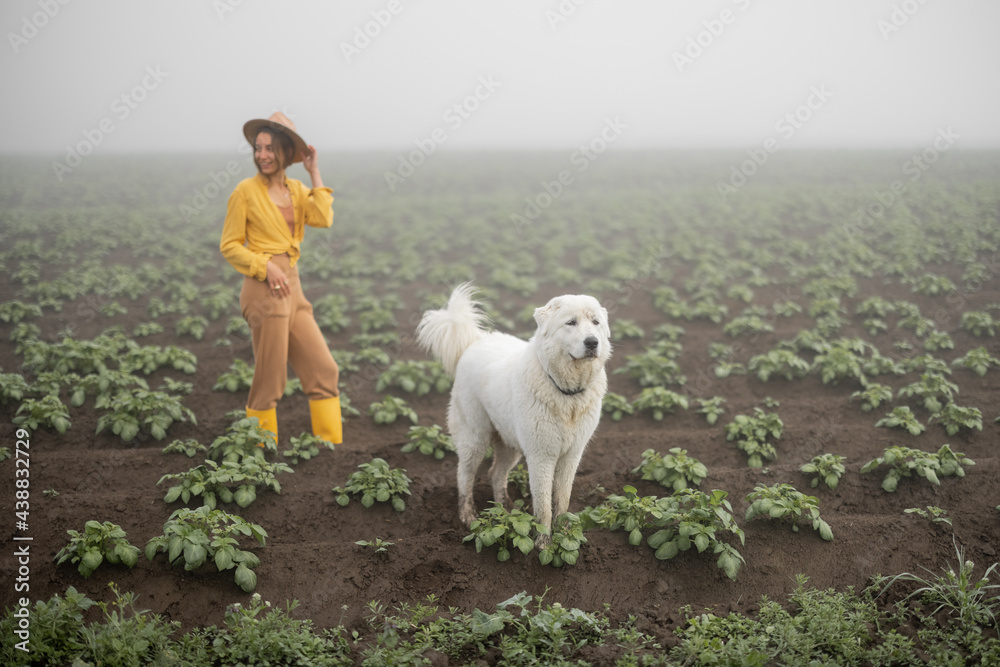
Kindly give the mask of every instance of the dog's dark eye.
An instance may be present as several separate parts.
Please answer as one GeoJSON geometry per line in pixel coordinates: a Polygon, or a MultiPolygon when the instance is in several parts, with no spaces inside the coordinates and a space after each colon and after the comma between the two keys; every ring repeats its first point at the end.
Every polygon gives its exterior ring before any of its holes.
{"type": "Polygon", "coordinates": [[[600,321],[596,319],[595,319],[591,322],[595,325],[600,325],[600,321]]]}
{"type": "Polygon", "coordinates": [[[577,325],[577,321],[576,319],[572,319],[567,322],[566,321],[566,325],[571,326],[575,326],[577,325]]]}

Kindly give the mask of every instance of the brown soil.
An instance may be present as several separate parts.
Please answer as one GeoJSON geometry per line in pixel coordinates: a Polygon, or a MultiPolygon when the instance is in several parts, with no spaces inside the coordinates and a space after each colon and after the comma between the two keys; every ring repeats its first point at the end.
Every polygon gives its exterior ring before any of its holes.
{"type": "MultiPolygon", "coordinates": [[[[630,547],[623,532],[591,531],[576,566],[556,569],[539,564],[536,551],[503,563],[461,541],[467,530],[456,520],[455,457],[438,461],[418,453],[401,454],[408,423],[377,427],[368,415],[347,419],[345,443],[281,477],[282,493],[263,493],[249,508],[225,507],[268,530],[267,547],[254,549],[260,557],[258,593],[273,603],[299,599],[296,616],[365,632],[366,603],[375,599],[388,606],[437,596],[443,608],[488,609],[521,591],[587,610],[608,609],[613,621],[636,615],[639,628],[668,640],[682,607],[751,613],[764,595],[782,601],[795,586],[795,574],[806,574],[814,587],[862,590],[872,574],[937,569],[956,558],[952,535],[979,567],[996,561],[1000,527],[994,507],[1000,500],[1000,461],[996,453],[1000,425],[995,424],[1000,372],[979,378],[970,371],[955,370],[962,404],[983,410],[984,430],[949,436],[935,423],[921,437],[873,426],[884,411],[865,413],[848,396],[860,386],[854,380],[826,386],[814,375],[794,381],[734,377],[713,379],[708,342],[731,342],[716,324],[678,321],[686,330],[681,366],[694,396],[723,395],[727,412],[714,427],[691,408],[657,422],[645,415],[602,421],[577,473],[570,509],[578,510],[631,483],[644,495],[667,492],[631,473],[644,450],[681,447],[706,464],[710,473],[700,488],[726,490],[746,534],[745,565],[735,582],[726,577],[708,554],[684,553],[670,561],[657,561],[648,546],[630,547]],[[813,489],[836,540],[826,543],[805,523],[797,533],[787,525],[764,521],[744,522],[745,496],[759,483],[787,482],[806,492],[810,480],[798,467],[823,451],[846,455],[848,471],[836,490],[813,489]],[[893,444],[935,450],[946,442],[976,461],[965,479],[945,478],[938,488],[921,479],[905,479],[891,495],[879,487],[884,470],[861,476],[860,467],[893,444]],[[402,514],[386,506],[337,505],[330,489],[375,455],[408,472],[412,493],[402,514]],[[748,413],[768,396],[777,400],[786,431],[776,445],[779,459],[765,470],[748,469],[745,455],[725,438],[723,425],[737,413],[748,413]],[[902,511],[932,505],[947,509],[953,530],[902,511]],[[354,542],[378,537],[395,543],[379,556],[354,542]]],[[[199,424],[174,424],[164,442],[143,435],[128,445],[110,433],[94,434],[99,413],[91,404],[71,410],[73,426],[65,436],[43,429],[31,435],[31,599],[46,599],[72,585],[95,599],[109,599],[108,581],[139,594],[139,604],[190,627],[222,623],[226,604],[248,600],[231,576],[208,567],[192,573],[143,556],[134,569],[104,565],[86,581],[68,564],[56,567],[52,557],[66,542],[66,532],[94,519],[119,523],[138,547],[160,532],[171,511],[157,482],[163,474],[185,471],[199,460],[160,453],[163,446],[175,438],[195,438],[206,444],[227,429],[226,413],[244,407],[244,393],[212,392],[216,378],[237,358],[253,363],[249,341],[235,339],[231,348],[216,347],[227,318],[216,319],[202,342],[173,335],[174,315],[159,318],[167,331],[141,340],[149,344],[180,344],[198,355],[198,371],[193,377],[160,370],[147,379],[154,388],[165,375],[195,383],[184,403],[196,412],[199,424]]],[[[634,320],[647,331],[642,341],[617,341],[610,371],[650,341],[652,329],[664,321],[646,289],[639,289],[612,316],[634,320]]],[[[48,309],[38,323],[46,337],[73,323],[79,339],[93,338],[111,323],[105,317],[82,318],[72,303],[57,314],[48,309]]],[[[280,449],[309,426],[307,401],[300,392],[279,403],[280,449]]],[[[809,316],[776,319],[775,332],[746,343],[740,362],[813,325],[809,316]]],[[[927,314],[937,311],[943,302],[878,282],[845,304],[850,313],[866,293],[913,301],[927,314]]],[[[402,333],[409,336],[423,290],[441,291],[438,285],[418,281],[397,290],[407,307],[397,315],[402,333]]],[[[448,395],[411,396],[397,393],[412,403],[424,425],[445,424],[448,395]]],[[[346,377],[347,394],[362,413],[376,399],[374,372],[346,377]]],[[[12,527],[0,536],[0,580],[11,582],[16,575],[12,527]]],[[[957,315],[944,328],[953,336],[957,350],[937,354],[948,361],[984,342],[958,329],[957,315]]],[[[568,290],[545,283],[532,299],[506,295],[509,314],[568,290]]],[[[0,508],[12,526],[14,462],[0,463],[4,484],[0,508]]],[[[965,297],[966,310],[1000,302],[996,281],[965,297]]],[[[0,407],[0,445],[14,447],[13,405],[0,407]]],[[[624,374],[611,374],[610,389],[633,399],[641,388],[624,374]]],[[[146,317],[143,303],[126,302],[130,314],[113,320],[129,331],[146,317]]],[[[329,337],[331,349],[350,349],[350,336],[359,332],[356,318],[350,329],[329,337]]],[[[21,366],[11,344],[0,344],[0,365],[8,372],[21,366]]],[[[484,508],[490,491],[482,473],[476,489],[478,505],[484,508]]],[[[779,288],[757,289],[756,303],[771,304],[779,288]]],[[[0,302],[16,299],[16,285],[2,281],[0,302]]],[[[427,358],[411,344],[406,344],[396,358],[427,358]]],[[[879,338],[879,349],[888,354],[897,332],[879,338]]],[[[319,299],[327,288],[307,282],[307,296],[319,299]]],[[[0,339],[7,342],[13,325],[0,323],[0,339]]],[[[992,355],[1000,355],[996,337],[985,342],[992,355]]],[[[844,335],[864,335],[854,319],[844,335]]],[[[6,607],[14,600],[7,584],[1,600],[6,607]]],[[[109,263],[129,263],[123,252],[109,258],[109,263]]],[[[744,304],[725,300],[734,315],[744,304]]],[[[896,389],[911,379],[889,378],[896,389]]],[[[913,407],[920,421],[927,422],[924,409],[913,407]]]]}

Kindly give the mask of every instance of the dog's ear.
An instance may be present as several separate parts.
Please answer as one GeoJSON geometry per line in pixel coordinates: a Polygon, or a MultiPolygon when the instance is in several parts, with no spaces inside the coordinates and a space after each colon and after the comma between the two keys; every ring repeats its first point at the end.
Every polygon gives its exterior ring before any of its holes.
{"type": "Polygon", "coordinates": [[[552,313],[553,308],[551,302],[545,306],[536,308],[534,311],[534,319],[538,328],[542,329],[544,323],[552,313]]]}
{"type": "Polygon", "coordinates": [[[544,306],[535,309],[534,314],[535,321],[539,329],[544,331],[544,325],[551,317],[558,307],[560,297],[554,297],[544,306]]]}

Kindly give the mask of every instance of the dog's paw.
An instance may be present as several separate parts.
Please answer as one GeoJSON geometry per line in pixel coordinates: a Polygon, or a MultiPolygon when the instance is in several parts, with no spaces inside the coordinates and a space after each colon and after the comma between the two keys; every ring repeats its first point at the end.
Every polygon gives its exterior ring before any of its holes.
{"type": "Polygon", "coordinates": [[[535,541],[535,547],[540,550],[544,550],[546,548],[551,544],[552,540],[550,535],[544,533],[540,533],[535,541]]]}
{"type": "Polygon", "coordinates": [[[467,528],[471,527],[472,522],[479,518],[477,513],[473,510],[462,510],[460,513],[460,519],[464,526],[467,528]]]}

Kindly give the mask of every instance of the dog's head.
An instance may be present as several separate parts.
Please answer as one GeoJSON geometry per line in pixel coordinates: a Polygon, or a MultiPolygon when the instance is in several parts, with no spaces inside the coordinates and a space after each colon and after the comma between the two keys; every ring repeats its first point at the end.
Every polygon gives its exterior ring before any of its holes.
{"type": "Polygon", "coordinates": [[[600,363],[601,367],[611,355],[610,334],[607,311],[594,297],[583,295],[565,295],[551,299],[546,305],[535,310],[534,317],[538,327],[536,335],[549,362],[559,365],[600,363]]]}

